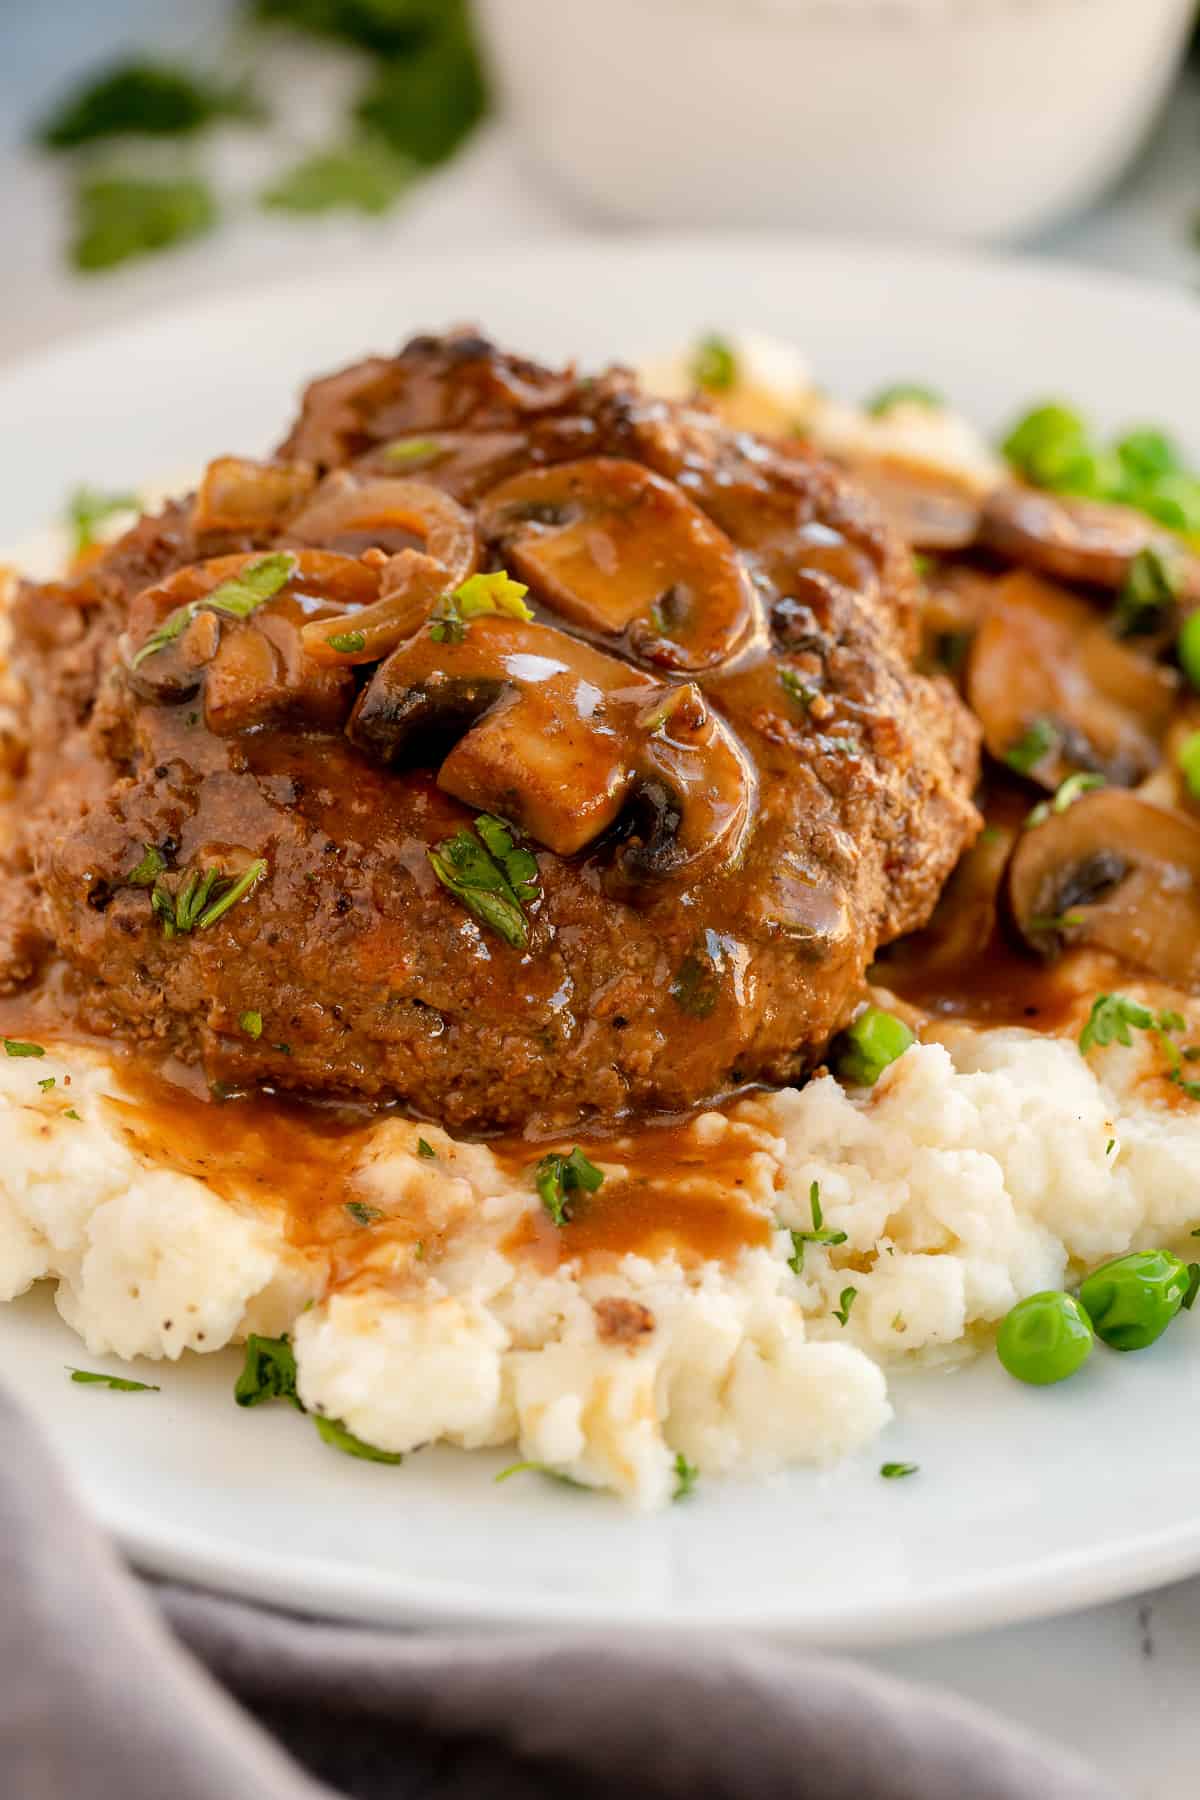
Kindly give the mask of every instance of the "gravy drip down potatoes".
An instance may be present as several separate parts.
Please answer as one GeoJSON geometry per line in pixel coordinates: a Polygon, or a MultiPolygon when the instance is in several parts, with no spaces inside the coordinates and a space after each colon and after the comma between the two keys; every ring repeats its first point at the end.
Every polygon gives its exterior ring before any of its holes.
{"type": "Polygon", "coordinates": [[[425,338],[313,384],[275,462],[220,458],[193,496],[168,505],[66,580],[20,588],[13,613],[12,669],[24,697],[0,916],[0,990],[52,1009],[76,1031],[135,1045],[227,1092],[261,1086],[347,1100],[395,1102],[457,1130],[484,1131],[688,1107],[748,1083],[800,1080],[863,1001],[865,972],[881,946],[922,925],[977,827],[978,728],[947,679],[915,671],[919,597],[909,555],[868,498],[819,456],[724,427],[706,406],[651,399],[620,369],[592,379],[539,367],[462,333],[425,338]]]}

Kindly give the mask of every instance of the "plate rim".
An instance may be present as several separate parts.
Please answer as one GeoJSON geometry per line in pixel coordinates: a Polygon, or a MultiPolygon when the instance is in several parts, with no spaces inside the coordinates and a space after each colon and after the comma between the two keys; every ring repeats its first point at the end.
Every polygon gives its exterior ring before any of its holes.
{"type": "MultiPolygon", "coordinates": [[[[131,1560],[145,1571],[293,1611],[373,1625],[581,1628],[673,1632],[703,1628],[747,1631],[789,1641],[855,1649],[880,1648],[1064,1614],[1200,1572],[1200,1521],[1111,1537],[1104,1545],[1047,1553],[1031,1564],[952,1578],[929,1591],[915,1612],[912,1599],[872,1599],[861,1591],[851,1606],[798,1616],[783,1589],[776,1604],[716,1607],[683,1619],[621,1608],[621,1600],[561,1598],[540,1588],[523,1599],[387,1568],[361,1574],[349,1594],[346,1570],[328,1558],[263,1553],[211,1537],[198,1527],[142,1514],[75,1467],[69,1475],[91,1511],[131,1560]]],[[[945,272],[950,278],[1015,284],[1033,299],[1040,288],[1101,309],[1110,301],[1141,311],[1158,328],[1200,335],[1200,308],[1184,290],[1136,275],[1020,252],[791,232],[662,233],[650,238],[634,232],[520,240],[504,247],[505,256],[521,265],[551,264],[585,277],[587,268],[625,257],[647,267],[699,258],[759,259],[778,267],[945,272]]],[[[83,326],[29,352],[0,356],[0,403],[11,386],[60,379],[64,362],[127,357],[143,333],[228,328],[240,315],[262,316],[297,292],[294,271],[240,288],[232,284],[91,329],[83,326]]],[[[337,305],[337,296],[378,280],[394,286],[401,315],[406,271],[393,251],[359,256],[304,282],[304,304],[320,311],[337,305]]],[[[470,251],[422,252],[416,267],[422,280],[451,279],[476,260],[470,251]]],[[[637,1532],[643,1520],[631,1513],[628,1528],[637,1532]]]]}

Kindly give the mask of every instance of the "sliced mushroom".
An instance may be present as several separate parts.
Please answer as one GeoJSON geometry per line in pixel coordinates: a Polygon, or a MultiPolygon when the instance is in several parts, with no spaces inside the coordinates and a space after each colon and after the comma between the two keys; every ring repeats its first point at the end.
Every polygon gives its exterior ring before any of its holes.
{"type": "Polygon", "coordinates": [[[264,559],[259,552],[218,557],[186,567],[135,597],[125,644],[129,683],[141,698],[172,704],[192,697],[203,684],[206,724],[223,734],[293,714],[319,724],[337,723],[345,715],[354,687],[349,668],[322,668],[304,652],[303,625],[314,616],[342,620],[376,600],[379,572],[355,559],[323,551],[291,552],[295,567],[278,591],[240,617],[205,602],[216,600],[218,590],[264,559]],[[149,649],[159,634],[162,646],[149,649]]]}
{"type": "Polygon", "coordinates": [[[1200,825],[1183,815],[1151,804],[1126,790],[1106,789],[1088,795],[1021,834],[1008,870],[1007,895],[1012,919],[1025,942],[1045,956],[1069,946],[1088,945],[1108,952],[1172,985],[1200,991],[1200,825]]]}
{"type": "Polygon", "coordinates": [[[326,478],[308,506],[289,525],[289,535],[301,543],[354,554],[373,547],[391,553],[418,546],[448,571],[451,585],[457,585],[474,570],[477,560],[477,541],[471,517],[451,496],[424,481],[376,477],[364,480],[343,470],[326,478]]]}
{"type": "Polygon", "coordinates": [[[632,881],[654,876],[688,880],[739,855],[748,827],[754,790],[752,770],[738,742],[694,687],[667,688],[616,659],[544,625],[493,615],[474,619],[460,642],[436,642],[424,631],[400,647],[376,673],[355,707],[346,731],[359,748],[390,763],[453,741],[439,768],[438,785],[470,805],[501,814],[558,855],[573,855],[610,828],[633,799],[654,817],[653,829],[633,834],[620,855],[632,881]]]}
{"type": "Polygon", "coordinates": [[[978,480],[955,476],[952,471],[897,456],[862,456],[845,458],[858,485],[870,491],[891,523],[914,550],[947,553],[967,548],[975,542],[981,526],[981,496],[978,480]]]}
{"type": "Polygon", "coordinates": [[[1117,591],[1124,584],[1134,558],[1150,548],[1179,566],[1180,598],[1185,604],[1200,604],[1200,560],[1185,553],[1181,540],[1135,509],[1008,484],[995,490],[984,503],[978,542],[1004,557],[1055,578],[1117,591]]]}
{"type": "Polygon", "coordinates": [[[525,472],[493,490],[480,505],[479,528],[544,604],[589,634],[621,646],[642,661],[673,670],[696,672],[711,669],[728,660],[749,638],[758,620],[752,587],[732,542],[676,485],[639,464],[614,458],[590,458],[525,472]]]}
{"type": "Polygon", "coordinates": [[[982,724],[989,752],[1051,790],[1074,771],[1098,772],[1115,785],[1132,786],[1155,766],[1178,684],[1175,674],[1115,639],[1087,602],[1036,576],[1019,570],[996,581],[985,616],[972,642],[966,665],[966,698],[982,724]],[[1035,757],[1032,733],[1041,735],[1043,752],[1035,757]]]}
{"type": "Polygon", "coordinates": [[[192,516],[193,528],[198,534],[228,532],[272,534],[278,532],[311,493],[316,483],[316,471],[307,463],[264,463],[227,455],[209,463],[196,494],[192,516]]]}

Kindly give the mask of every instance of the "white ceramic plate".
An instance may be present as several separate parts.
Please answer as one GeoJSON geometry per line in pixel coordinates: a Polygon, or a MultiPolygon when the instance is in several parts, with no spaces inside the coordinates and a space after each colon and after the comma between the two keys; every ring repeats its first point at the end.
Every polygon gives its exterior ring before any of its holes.
{"type": "MultiPolygon", "coordinates": [[[[239,1359],[230,1352],[146,1373],[162,1392],[130,1397],[68,1383],[62,1365],[87,1359],[41,1293],[0,1311],[0,1365],[49,1431],[97,1513],[144,1566],[285,1605],[367,1619],[755,1627],[812,1641],[866,1645],[998,1623],[1088,1603],[1200,1569],[1200,1421],[1195,1404],[1200,1309],[1145,1355],[1095,1357],[1082,1377],[1058,1390],[1029,1391],[1006,1379],[991,1357],[957,1373],[928,1373],[892,1383],[898,1418],[868,1454],[834,1472],[797,1471],[759,1486],[712,1482],[662,1517],[632,1517],[616,1503],[527,1476],[492,1485],[506,1458],[439,1451],[414,1456],[399,1470],[334,1456],[289,1408],[237,1410],[230,1394],[239,1359]],[[902,1483],[878,1478],[883,1459],[916,1460],[921,1473],[902,1483]]],[[[991,428],[1033,397],[1059,393],[1086,403],[1102,425],[1164,419],[1200,452],[1200,312],[1189,298],[1023,263],[832,246],[740,240],[510,250],[405,268],[379,265],[208,304],[64,347],[0,375],[5,474],[0,487],[0,543],[16,541],[55,512],[76,480],[120,488],[226,450],[263,451],[281,435],[303,378],[368,350],[393,348],[410,330],[467,318],[538,356],[632,357],[669,348],[702,328],[749,326],[794,338],[829,386],[852,397],[896,378],[931,381],[991,428]]]]}

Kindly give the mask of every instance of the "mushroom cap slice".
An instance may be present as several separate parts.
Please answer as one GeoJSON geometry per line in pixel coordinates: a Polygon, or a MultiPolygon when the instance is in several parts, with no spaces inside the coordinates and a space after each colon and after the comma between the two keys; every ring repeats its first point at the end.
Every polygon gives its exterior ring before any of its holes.
{"type": "Polygon", "coordinates": [[[1137,510],[1118,505],[1065,496],[1012,483],[995,489],[983,503],[978,543],[1010,560],[1057,579],[1091,585],[1115,591],[1123,585],[1136,556],[1151,548],[1179,565],[1181,600],[1186,604],[1200,603],[1200,561],[1186,553],[1180,539],[1137,510]]]}
{"type": "Polygon", "coordinates": [[[354,744],[385,762],[440,754],[438,785],[467,804],[508,818],[528,836],[560,856],[577,853],[616,823],[629,801],[642,796],[656,826],[622,852],[630,878],[694,879],[705,869],[729,864],[741,851],[751,816],[755,781],[745,751],[692,685],[670,687],[546,625],[500,616],[473,618],[461,641],[436,641],[424,630],[396,650],[362,692],[346,730],[354,744]]]}
{"type": "Polygon", "coordinates": [[[1010,915],[1019,933],[1032,948],[1047,957],[1067,946],[1085,945],[1104,950],[1174,986],[1200,991],[1200,825],[1181,814],[1153,805],[1125,789],[1095,791],[1021,834],[1010,862],[1005,889],[1010,915]]]}
{"type": "Polygon", "coordinates": [[[325,479],[308,505],[291,522],[288,535],[301,543],[354,554],[373,547],[392,554],[417,545],[446,569],[450,586],[456,586],[476,569],[478,545],[473,522],[462,506],[442,490],[424,481],[382,477],[360,478],[344,470],[325,479]]]}
{"type": "Polygon", "coordinates": [[[851,455],[843,457],[857,484],[870,492],[887,518],[915,551],[946,553],[965,549],[975,544],[981,525],[981,494],[978,480],[956,475],[950,470],[894,455],[851,455]]]}
{"type": "Polygon", "coordinates": [[[1020,570],[996,580],[985,614],[969,650],[965,674],[966,700],[980,720],[989,753],[1004,762],[1041,721],[1047,745],[1042,756],[1021,771],[1052,791],[1072,771],[1094,771],[1117,785],[1132,786],[1156,765],[1178,685],[1175,674],[1116,639],[1089,604],[1054,584],[1020,570]]]}
{"type": "Polygon", "coordinates": [[[748,575],[732,541],[674,484],[640,464],[615,458],[596,457],[530,470],[505,482],[485,496],[479,511],[480,530],[545,605],[586,633],[619,645],[644,663],[689,673],[713,669],[733,657],[759,625],[758,609],[748,575]]]}

